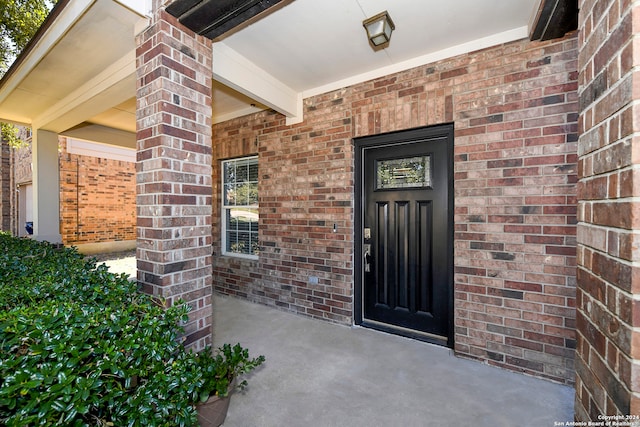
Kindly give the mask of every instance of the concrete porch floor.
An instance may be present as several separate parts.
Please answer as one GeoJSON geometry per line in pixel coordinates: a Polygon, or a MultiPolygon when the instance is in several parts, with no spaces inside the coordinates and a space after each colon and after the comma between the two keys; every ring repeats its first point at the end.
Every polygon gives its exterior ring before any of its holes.
{"type": "Polygon", "coordinates": [[[478,362],[455,357],[450,349],[363,328],[341,326],[299,316],[272,308],[233,298],[215,295],[214,300],[214,346],[219,346],[226,342],[233,344],[238,342],[249,350],[251,356],[265,355],[267,362],[245,378],[250,384],[244,393],[235,393],[231,400],[224,427],[309,426],[371,427],[384,426],[472,426],[477,427],[524,426],[554,426],[554,422],[573,421],[573,388],[492,367],[478,362]]]}

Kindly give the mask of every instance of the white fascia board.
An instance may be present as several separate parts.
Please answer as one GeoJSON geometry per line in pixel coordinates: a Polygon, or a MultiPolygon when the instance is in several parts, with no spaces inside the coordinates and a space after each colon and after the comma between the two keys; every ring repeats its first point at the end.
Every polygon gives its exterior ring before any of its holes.
{"type": "Polygon", "coordinates": [[[529,21],[527,34],[530,34],[533,28],[536,24],[539,18],[540,14],[542,10],[542,4],[543,0],[535,0],[534,5],[529,21]]]}
{"type": "Polygon", "coordinates": [[[286,85],[222,42],[215,42],[213,46],[213,78],[218,81],[259,102],[283,114],[288,118],[301,118],[302,105],[301,98],[297,92],[286,85]]]}
{"type": "Polygon", "coordinates": [[[286,116],[285,120],[285,124],[288,126],[300,123],[302,122],[304,117],[303,112],[303,105],[304,100],[302,92],[297,92],[297,113],[292,117],[286,116]]]}
{"type": "Polygon", "coordinates": [[[303,99],[322,94],[361,83],[413,68],[433,63],[442,60],[505,43],[510,42],[528,37],[528,27],[524,26],[455,46],[436,52],[428,54],[374,70],[321,86],[303,91],[302,94],[303,99]]]}
{"type": "Polygon", "coordinates": [[[136,134],[134,133],[101,125],[91,124],[85,124],[59,134],[71,139],[105,144],[111,146],[116,146],[135,151],[136,149],[136,134]]]}
{"type": "Polygon", "coordinates": [[[152,0],[114,0],[114,1],[135,12],[142,17],[146,16],[151,18],[152,12],[152,0]]]}
{"type": "Polygon", "coordinates": [[[244,109],[235,111],[222,115],[216,116],[214,124],[224,122],[235,118],[240,117],[258,112],[263,111],[263,109],[256,107],[249,107],[244,109]]]}
{"type": "Polygon", "coordinates": [[[38,117],[34,118],[34,127],[41,128],[49,128],[50,124],[62,117],[69,116],[65,122],[71,120],[61,129],[50,129],[54,131],[59,131],[72,127],[101,112],[105,109],[101,102],[91,102],[112,93],[108,89],[116,88],[121,93],[112,104],[116,105],[135,95],[135,78],[130,93],[126,88],[122,88],[117,85],[136,73],[135,58],[135,49],[129,52],[109,67],[58,102],[38,117]]]}
{"type": "Polygon", "coordinates": [[[0,90],[0,103],[4,102],[6,99],[26,77],[40,62],[45,56],[60,40],[69,30],[86,12],[95,2],[95,0],[78,0],[71,1],[63,8],[53,24],[48,28],[45,34],[38,39],[34,47],[29,51],[28,55],[20,64],[17,70],[10,75],[8,81],[4,84],[0,90]]]}
{"type": "Polygon", "coordinates": [[[73,138],[67,138],[67,152],[71,154],[81,155],[114,160],[132,162],[136,162],[136,150],[129,148],[115,146],[91,141],[81,140],[73,138]]]}

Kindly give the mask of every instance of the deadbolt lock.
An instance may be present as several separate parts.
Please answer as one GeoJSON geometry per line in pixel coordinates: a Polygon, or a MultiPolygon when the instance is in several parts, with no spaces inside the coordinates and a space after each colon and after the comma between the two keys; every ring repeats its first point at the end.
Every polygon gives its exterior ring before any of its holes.
{"type": "Polygon", "coordinates": [[[367,227],[368,228],[364,228],[363,234],[363,238],[366,239],[371,239],[371,229],[367,227]]]}

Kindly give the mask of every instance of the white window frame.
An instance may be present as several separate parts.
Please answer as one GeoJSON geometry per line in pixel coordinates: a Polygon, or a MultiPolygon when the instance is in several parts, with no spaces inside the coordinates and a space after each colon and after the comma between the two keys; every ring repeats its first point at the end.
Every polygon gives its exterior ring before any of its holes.
{"type": "Polygon", "coordinates": [[[221,209],[222,237],[221,241],[222,247],[222,253],[224,256],[228,256],[253,260],[258,260],[259,255],[247,254],[230,251],[227,250],[227,211],[232,209],[243,208],[259,210],[259,203],[254,205],[227,205],[225,195],[225,184],[227,183],[225,180],[225,165],[229,163],[240,162],[245,162],[255,160],[256,166],[258,163],[258,156],[246,156],[237,158],[225,160],[221,161],[221,209]]]}

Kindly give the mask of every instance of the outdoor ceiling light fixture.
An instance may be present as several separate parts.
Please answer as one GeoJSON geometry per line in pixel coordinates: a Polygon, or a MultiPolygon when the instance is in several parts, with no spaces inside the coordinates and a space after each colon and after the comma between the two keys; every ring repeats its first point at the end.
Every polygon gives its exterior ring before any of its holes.
{"type": "Polygon", "coordinates": [[[367,32],[368,38],[374,49],[387,47],[390,41],[391,33],[396,28],[387,11],[385,11],[363,21],[363,25],[367,32]]]}

